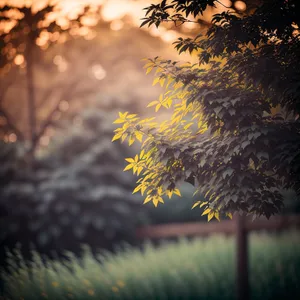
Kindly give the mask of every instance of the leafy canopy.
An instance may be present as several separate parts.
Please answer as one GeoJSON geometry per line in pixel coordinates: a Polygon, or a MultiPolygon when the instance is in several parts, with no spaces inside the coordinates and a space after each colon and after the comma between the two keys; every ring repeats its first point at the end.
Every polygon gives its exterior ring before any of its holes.
{"type": "MultiPolygon", "coordinates": [[[[197,54],[198,64],[182,63],[158,58],[146,60],[146,74],[155,69],[154,84],[159,84],[167,90],[157,100],[150,103],[147,107],[154,107],[156,113],[161,109],[171,110],[173,116],[162,122],[156,122],[154,118],[142,119],[135,114],[121,113],[116,121],[121,126],[115,130],[114,140],[128,141],[131,146],[136,140],[141,142],[141,151],[133,158],[126,158],[128,164],[124,170],[131,170],[139,176],[134,193],[139,191],[145,198],[144,203],[152,202],[155,206],[164,202],[163,195],[179,194],[180,182],[187,181],[195,186],[195,194],[200,193],[205,196],[205,201],[197,201],[193,207],[202,207],[209,220],[222,214],[229,216],[234,212],[250,214],[254,217],[262,215],[269,217],[280,210],[283,205],[282,189],[287,188],[295,188],[299,194],[300,148],[300,125],[299,121],[300,105],[299,63],[300,53],[299,25],[300,21],[300,3],[296,1],[265,1],[250,12],[239,13],[232,10],[214,15],[212,22],[205,35],[201,35],[191,38],[179,38],[174,44],[179,53],[188,51],[192,55],[197,54]]],[[[165,0],[147,7],[143,25],[160,25],[162,21],[181,22],[197,22],[206,8],[222,1],[203,0],[199,1],[165,0]]]]}

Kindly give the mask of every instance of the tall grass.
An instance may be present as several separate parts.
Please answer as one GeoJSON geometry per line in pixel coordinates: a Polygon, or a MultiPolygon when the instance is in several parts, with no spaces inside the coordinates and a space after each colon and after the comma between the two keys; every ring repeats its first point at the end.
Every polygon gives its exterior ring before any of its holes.
{"type": "MultiPolygon", "coordinates": [[[[143,251],[127,247],[115,255],[106,253],[99,256],[100,263],[92,255],[89,249],[85,246],[85,253],[81,262],[69,253],[69,262],[49,261],[44,264],[40,256],[35,253],[33,262],[30,266],[26,265],[19,252],[11,253],[9,259],[10,273],[2,272],[2,278],[5,288],[4,296],[8,299],[24,299],[28,300],[43,299],[139,299],[145,300],[158,299],[235,299],[235,248],[234,239],[220,236],[215,236],[205,239],[197,239],[190,241],[183,239],[176,243],[166,244],[156,249],[150,243],[146,243],[143,251]]],[[[283,299],[300,299],[300,253],[299,232],[290,232],[281,235],[254,234],[250,235],[250,267],[251,299],[283,299]]]]}

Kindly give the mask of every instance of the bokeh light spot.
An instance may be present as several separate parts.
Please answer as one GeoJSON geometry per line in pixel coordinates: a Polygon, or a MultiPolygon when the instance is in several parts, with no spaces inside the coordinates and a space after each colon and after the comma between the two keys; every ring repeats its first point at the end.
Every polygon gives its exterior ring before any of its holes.
{"type": "Polygon", "coordinates": [[[246,3],[242,1],[236,1],[235,3],[234,1],[234,6],[236,9],[237,10],[241,12],[245,11],[246,9],[246,3]]]}
{"type": "Polygon", "coordinates": [[[92,72],[94,76],[97,80],[103,80],[106,76],[107,74],[105,70],[100,64],[95,64],[97,65],[92,66],[92,72]]]}
{"type": "Polygon", "coordinates": [[[24,56],[20,54],[16,55],[16,56],[14,60],[15,64],[18,65],[22,65],[24,62],[24,56]]]}
{"type": "Polygon", "coordinates": [[[113,20],[110,25],[110,29],[114,31],[118,31],[122,29],[124,26],[124,22],[121,20],[113,20]]]}

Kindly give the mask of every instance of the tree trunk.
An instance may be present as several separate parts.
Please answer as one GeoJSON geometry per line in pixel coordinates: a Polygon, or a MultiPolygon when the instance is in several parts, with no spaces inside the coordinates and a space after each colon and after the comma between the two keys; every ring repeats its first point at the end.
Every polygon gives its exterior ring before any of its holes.
{"type": "Polygon", "coordinates": [[[237,257],[237,270],[236,274],[237,278],[236,277],[237,289],[237,300],[249,300],[250,298],[249,281],[248,277],[249,273],[248,262],[248,236],[246,228],[246,217],[244,216],[237,215],[236,220],[236,235],[237,257]]]}
{"type": "Polygon", "coordinates": [[[28,116],[29,132],[30,140],[29,159],[30,164],[32,164],[34,159],[35,154],[36,142],[36,105],[34,85],[34,63],[33,58],[34,44],[34,40],[31,39],[30,35],[28,35],[28,41],[25,54],[26,63],[27,79],[26,77],[27,83],[27,100],[28,116]]]}

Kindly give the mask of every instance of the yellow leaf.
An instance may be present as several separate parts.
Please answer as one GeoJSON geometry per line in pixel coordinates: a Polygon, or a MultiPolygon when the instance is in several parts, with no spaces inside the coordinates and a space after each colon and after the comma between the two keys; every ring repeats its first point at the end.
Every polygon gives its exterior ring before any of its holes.
{"type": "Polygon", "coordinates": [[[123,143],[127,137],[128,135],[129,134],[125,133],[122,135],[121,142],[123,143]]]}
{"type": "Polygon", "coordinates": [[[198,201],[194,203],[192,207],[192,209],[193,209],[201,203],[201,201],[198,201]]]}
{"type": "Polygon", "coordinates": [[[117,133],[118,133],[122,131],[124,131],[124,129],[122,128],[118,128],[113,131],[117,133]]]}
{"type": "Polygon", "coordinates": [[[128,113],[129,112],[124,112],[123,115],[120,111],[119,114],[119,116],[121,119],[125,119],[128,113]]]}
{"type": "MultiPolygon", "coordinates": [[[[146,66],[145,64],[143,68],[146,69],[149,67],[154,65],[153,62],[150,62],[146,64],[146,66]]],[[[146,60],[148,59],[144,59],[142,60],[146,60]]]]}
{"type": "Polygon", "coordinates": [[[155,108],[155,112],[156,112],[160,109],[161,105],[162,104],[158,103],[155,108]]]}
{"type": "Polygon", "coordinates": [[[173,192],[174,191],[170,191],[168,190],[167,189],[166,194],[169,198],[170,199],[171,199],[173,192]]]}
{"type": "Polygon", "coordinates": [[[159,103],[162,103],[163,99],[163,95],[161,94],[160,93],[159,100],[158,99],[159,103]]]}
{"type": "Polygon", "coordinates": [[[209,193],[211,190],[212,189],[208,190],[204,196],[206,198],[209,193]]]}
{"type": "Polygon", "coordinates": [[[113,122],[114,124],[118,124],[126,122],[126,120],[124,119],[118,119],[113,122]]]}
{"type": "Polygon", "coordinates": [[[131,119],[135,117],[136,116],[138,115],[136,114],[131,114],[127,116],[127,119],[131,119]]]}
{"type": "Polygon", "coordinates": [[[140,159],[142,159],[144,155],[145,152],[143,148],[140,153],[140,159]]]}
{"type": "Polygon", "coordinates": [[[175,80],[173,78],[169,78],[166,86],[166,89],[168,89],[169,85],[175,80]]]}
{"type": "Polygon", "coordinates": [[[133,194],[139,191],[142,187],[142,185],[138,185],[133,191],[132,194],[133,194]]]}
{"type": "Polygon", "coordinates": [[[232,214],[230,213],[225,214],[231,219],[232,219],[232,214]]]}
{"type": "Polygon", "coordinates": [[[168,98],[167,103],[168,108],[170,108],[172,105],[172,101],[173,103],[172,98],[168,98]]]}
{"type": "Polygon", "coordinates": [[[214,217],[215,215],[215,217],[220,223],[219,213],[220,212],[215,212],[214,217]]]}
{"type": "Polygon", "coordinates": [[[157,67],[156,72],[155,70],[155,74],[162,73],[160,72],[164,71],[164,69],[160,67],[157,67]]]}
{"type": "Polygon", "coordinates": [[[139,131],[135,131],[134,133],[136,138],[139,142],[142,142],[143,137],[143,133],[139,131]]]}
{"type": "Polygon", "coordinates": [[[179,116],[178,116],[174,118],[172,118],[172,122],[171,123],[172,125],[179,122],[181,118],[180,114],[179,116]]]}
{"type": "Polygon", "coordinates": [[[129,146],[130,146],[134,143],[135,139],[133,135],[130,135],[129,138],[129,146]]]}
{"type": "Polygon", "coordinates": [[[198,117],[199,117],[199,113],[195,113],[197,114],[194,114],[191,120],[193,120],[198,117]]]}
{"type": "Polygon", "coordinates": [[[128,164],[124,169],[123,171],[126,171],[131,169],[131,167],[132,169],[134,165],[132,164],[128,164]]]}
{"type": "Polygon", "coordinates": [[[164,203],[164,201],[162,197],[158,197],[158,201],[161,203],[164,203]]]}
{"type": "Polygon", "coordinates": [[[113,138],[112,137],[112,142],[116,140],[120,139],[121,135],[122,137],[122,132],[120,133],[115,134],[113,138]]]}
{"type": "Polygon", "coordinates": [[[134,175],[137,171],[137,167],[138,168],[135,164],[133,167],[133,173],[134,175]]]}
{"type": "Polygon", "coordinates": [[[181,193],[179,189],[174,189],[173,193],[174,191],[174,195],[175,194],[179,196],[181,196],[181,193]]]}
{"type": "Polygon", "coordinates": [[[197,189],[193,194],[194,197],[199,191],[197,189]]]}
{"type": "Polygon", "coordinates": [[[143,203],[144,204],[145,204],[151,201],[152,200],[151,196],[148,195],[145,199],[143,203]]]}
{"type": "Polygon", "coordinates": [[[156,100],[151,102],[147,105],[147,107],[151,107],[157,104],[158,103],[160,103],[156,100]]]}
{"type": "Polygon", "coordinates": [[[208,223],[214,216],[214,212],[210,212],[208,215],[208,223]]]}
{"type": "Polygon", "coordinates": [[[125,158],[126,161],[130,163],[134,163],[135,162],[133,158],[125,158]]]}
{"type": "Polygon", "coordinates": [[[159,81],[159,82],[161,86],[162,87],[163,87],[165,82],[165,78],[161,78],[159,81]]]}
{"type": "MultiPolygon", "coordinates": [[[[202,128],[202,129],[198,131],[198,133],[202,134],[206,132],[208,130],[206,126],[205,128],[202,128]]],[[[200,126],[201,128],[203,124],[201,123],[200,125],[198,122],[198,129],[200,126]]]]}
{"type": "Polygon", "coordinates": [[[206,214],[210,213],[211,209],[209,208],[208,208],[205,210],[204,211],[202,214],[202,216],[206,215],[206,214]]]}
{"type": "Polygon", "coordinates": [[[203,202],[200,204],[200,208],[201,208],[209,202],[203,202]]]}
{"type": "Polygon", "coordinates": [[[143,185],[141,189],[141,194],[142,196],[147,188],[147,186],[143,185]]]}
{"type": "Polygon", "coordinates": [[[154,66],[151,66],[147,68],[146,74],[149,74],[152,70],[154,66]]]}
{"type": "Polygon", "coordinates": [[[185,131],[186,130],[194,124],[192,123],[190,123],[186,125],[184,127],[185,131]]]}
{"type": "Polygon", "coordinates": [[[158,77],[156,78],[155,78],[152,85],[153,85],[153,86],[159,82],[160,78],[158,77]]]}
{"type": "Polygon", "coordinates": [[[124,133],[131,125],[129,122],[127,122],[125,124],[124,122],[122,129],[124,133]]]}
{"type": "Polygon", "coordinates": [[[157,190],[157,194],[160,195],[164,194],[163,193],[163,191],[162,187],[159,187],[157,190]]]}
{"type": "Polygon", "coordinates": [[[164,203],[163,199],[161,198],[163,197],[157,196],[155,197],[154,197],[152,201],[155,207],[157,207],[159,202],[162,203],[164,203]]]}
{"type": "Polygon", "coordinates": [[[137,169],[137,175],[141,175],[140,174],[143,169],[142,165],[141,167],[140,165],[137,169]]]}

